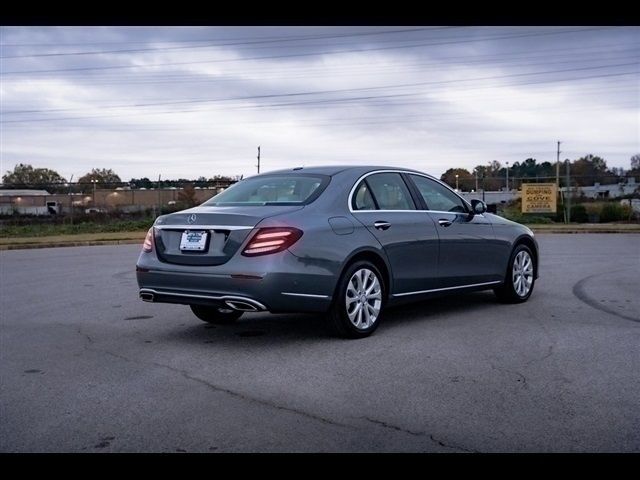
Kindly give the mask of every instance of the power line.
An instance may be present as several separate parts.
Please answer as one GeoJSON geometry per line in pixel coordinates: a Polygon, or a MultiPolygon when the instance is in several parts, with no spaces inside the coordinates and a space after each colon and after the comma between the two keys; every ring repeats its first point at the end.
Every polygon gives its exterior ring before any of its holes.
{"type": "MultiPolygon", "coordinates": [[[[331,73],[334,75],[352,70],[361,71],[365,66],[369,72],[373,69],[382,70],[396,70],[403,67],[428,66],[447,64],[458,64],[464,62],[465,65],[476,63],[507,63],[522,60],[543,58],[547,60],[558,58],[569,57],[577,61],[580,59],[579,55],[587,56],[589,60],[593,60],[593,55],[600,53],[616,53],[628,51],[638,52],[638,48],[612,49],[606,47],[617,46],[619,45],[600,45],[594,50],[581,47],[549,50],[545,49],[529,51],[531,53],[553,52],[551,54],[537,55],[524,55],[520,52],[511,52],[498,55],[479,55],[451,56],[439,57],[436,61],[412,63],[400,65],[389,65],[385,62],[382,66],[370,62],[345,65],[333,65],[284,67],[280,65],[271,67],[262,65],[251,68],[251,66],[243,66],[241,70],[232,70],[226,69],[226,76],[250,74],[252,71],[259,72],[262,76],[271,73],[284,73],[290,71],[298,73],[311,72],[331,73]],[[553,54],[561,51],[568,52],[558,55],[553,54]],[[519,57],[514,59],[506,58],[515,55],[519,57]],[[568,53],[576,50],[581,50],[576,53],[568,53]]],[[[203,78],[203,73],[168,73],[164,71],[143,71],[141,72],[130,72],[126,74],[116,73],[105,73],[98,76],[86,76],[85,72],[67,73],[64,78],[82,79],[92,83],[102,79],[118,79],[139,78],[143,81],[147,81],[146,77],[162,76],[160,78],[177,79],[203,78]]],[[[52,81],[48,79],[36,79],[29,81],[52,81]]],[[[206,76],[205,80],[210,81],[212,76],[206,76]]],[[[213,79],[218,80],[221,75],[216,75],[213,79]]],[[[13,79],[7,78],[3,82],[9,82],[13,79]]],[[[23,81],[14,78],[13,81],[23,81]]]]}
{"type": "MultiPolygon", "coordinates": [[[[112,118],[116,118],[168,114],[174,115],[180,113],[202,112],[208,110],[198,109],[190,109],[174,110],[123,114],[87,116],[81,117],[52,118],[9,121],[4,121],[0,123],[5,124],[9,124],[26,123],[48,121],[61,121],[112,118]]],[[[305,105],[306,108],[310,105],[321,103],[341,102],[396,97],[408,97],[422,94],[408,93],[406,94],[397,94],[377,96],[353,97],[344,99],[316,100],[275,104],[256,105],[252,108],[271,108],[281,106],[296,106],[305,105]]],[[[580,79],[630,75],[627,73],[623,74],[607,74],[589,77],[583,77],[580,79]]],[[[463,112],[459,115],[466,118],[470,117],[470,113],[463,112]]],[[[490,87],[473,87],[473,89],[482,89],[490,87]]],[[[442,118],[442,113],[437,113],[438,118],[442,118]]],[[[566,80],[555,80],[552,82],[566,81],[566,80]]],[[[541,107],[537,107],[533,110],[539,110],[541,107]]],[[[537,84],[542,82],[533,82],[537,84]]],[[[632,103],[635,106],[637,102],[632,103]]],[[[227,109],[232,107],[226,106],[227,109]]],[[[523,85],[522,83],[516,85],[523,85]]]]}
{"type": "MultiPolygon", "coordinates": [[[[401,68],[403,73],[418,72],[423,71],[424,67],[448,65],[453,63],[457,66],[464,67],[479,63],[483,66],[496,66],[507,63],[509,67],[525,67],[541,65],[558,65],[589,62],[590,63],[626,59],[640,59],[636,56],[627,54],[609,55],[599,58],[594,58],[593,54],[588,53],[583,56],[575,55],[564,55],[570,59],[559,59],[555,60],[551,57],[530,57],[540,60],[532,62],[526,58],[516,59],[472,60],[463,62],[438,61],[402,64],[370,66],[366,69],[361,66],[350,68],[344,66],[300,68],[290,70],[284,69],[271,70],[265,69],[252,71],[244,70],[204,77],[199,74],[150,72],[144,74],[108,75],[84,77],[85,80],[93,85],[100,83],[101,85],[171,83],[178,81],[183,82],[189,81],[198,82],[220,82],[226,79],[236,81],[243,76],[250,76],[253,72],[262,79],[285,78],[289,79],[302,78],[316,78],[320,75],[329,75],[333,77],[343,75],[353,76],[392,73],[397,73],[401,68]],[[300,75],[290,75],[289,70],[300,75]],[[120,82],[109,82],[109,80],[123,80],[120,82]]],[[[44,81],[51,82],[51,79],[34,79],[44,81]]],[[[623,49],[622,52],[636,49],[623,49]]],[[[58,82],[59,78],[52,81],[58,82]]]]}
{"type": "MultiPolygon", "coordinates": [[[[286,36],[279,36],[259,37],[247,36],[231,38],[211,38],[211,37],[199,39],[179,40],[163,40],[159,42],[154,40],[134,41],[90,42],[81,42],[61,43],[57,42],[54,46],[62,47],[84,45],[108,45],[127,44],[134,45],[156,43],[167,43],[171,44],[192,43],[199,43],[217,41],[239,41],[251,39],[259,42],[293,38],[294,37],[286,36]]],[[[15,44],[3,43],[1,47],[24,47],[45,46],[52,47],[52,42],[47,43],[29,43],[15,44]]],[[[397,30],[397,32],[421,30],[435,30],[459,28],[470,28],[465,26],[449,26],[445,27],[424,27],[413,29],[397,30]]],[[[371,35],[375,35],[387,32],[372,31],[370,32],[361,32],[354,34],[345,34],[345,36],[353,36],[358,35],[362,36],[371,35]]],[[[331,27],[334,28],[350,28],[348,27],[331,27]]],[[[299,39],[305,37],[295,37],[299,39]]],[[[309,37],[315,37],[311,34],[309,37]]]]}
{"type": "MultiPolygon", "coordinates": [[[[587,67],[544,71],[484,77],[439,81],[369,87],[315,91],[275,94],[249,96],[230,98],[204,99],[181,100],[168,102],[162,102],[140,103],[121,105],[105,106],[99,107],[105,109],[136,108],[154,106],[176,105],[200,103],[209,103],[225,101],[250,100],[256,100],[269,98],[286,97],[341,93],[387,89],[418,87],[430,85],[446,84],[475,81],[493,80],[526,76],[551,74],[600,69],[616,67],[637,66],[637,62],[616,64],[593,67],[587,67]]],[[[5,114],[43,113],[67,111],[74,111],[79,109],[41,109],[37,110],[24,110],[4,111],[5,114]]],[[[2,120],[0,123],[8,123],[21,121],[20,120],[10,121],[2,120]]]]}
{"type": "MultiPolygon", "coordinates": [[[[114,85],[151,85],[174,84],[178,82],[182,84],[188,83],[190,84],[199,83],[216,84],[226,82],[236,82],[240,80],[238,74],[229,74],[217,75],[212,78],[203,78],[198,76],[179,74],[174,75],[168,74],[159,79],[138,79],[134,78],[130,80],[120,77],[111,77],[117,79],[121,81],[97,80],[90,78],[85,79],[93,86],[99,85],[103,86],[114,85]]],[[[400,72],[398,66],[391,67],[381,67],[368,70],[363,70],[335,72],[330,73],[326,71],[322,73],[333,78],[344,76],[354,77],[359,76],[370,76],[374,74],[378,76],[387,75],[396,75],[400,72]]],[[[268,71],[261,74],[255,73],[260,80],[289,79],[317,79],[319,74],[306,74],[294,75],[273,73],[268,71]]],[[[510,63],[509,67],[525,68],[542,65],[568,65],[576,63],[584,63],[584,59],[580,58],[564,61],[546,61],[522,63],[510,63]]],[[[594,62],[601,62],[634,58],[627,55],[619,55],[596,60],[594,62]]],[[[402,73],[422,73],[425,69],[418,67],[402,68],[402,73]]],[[[481,64],[486,67],[502,64],[507,62],[493,62],[481,64]]],[[[433,63],[421,64],[421,66],[437,66],[443,64],[433,63]]],[[[473,62],[460,67],[466,67],[473,62]]],[[[50,83],[51,79],[46,81],[50,83]]]]}
{"type": "MultiPolygon", "coordinates": [[[[537,104],[529,108],[521,106],[510,109],[501,108],[496,112],[500,113],[532,111],[533,112],[559,110],[566,112],[587,111],[592,111],[602,109],[609,109],[628,106],[637,106],[639,101],[630,101],[626,100],[622,102],[613,102],[609,101],[601,106],[576,107],[564,105],[556,107],[545,107],[537,104]]],[[[428,112],[422,112],[418,114],[402,113],[397,117],[393,115],[385,115],[383,112],[370,117],[340,117],[340,120],[344,119],[348,121],[354,118],[363,119],[387,119],[400,118],[431,117],[428,112]]],[[[475,116],[474,112],[469,112],[465,111],[461,112],[439,111],[432,114],[438,118],[457,116],[468,118],[475,116]]],[[[155,115],[161,113],[165,113],[169,114],[199,112],[210,111],[207,109],[196,108],[196,109],[171,110],[163,112],[150,112],[145,115],[155,115]]],[[[148,127],[153,127],[153,125],[145,124],[140,129],[140,124],[119,124],[119,128],[134,129],[137,131],[144,130],[148,127]]],[[[304,102],[305,111],[314,106],[320,106],[336,108],[336,105],[317,105],[318,101],[312,101],[312,103],[304,102]]],[[[296,106],[303,102],[298,102],[294,104],[281,104],[261,105],[272,109],[277,108],[276,105],[291,106],[296,106]]],[[[438,101],[430,101],[429,104],[441,104],[445,106],[450,105],[450,101],[440,100],[438,101]]],[[[190,125],[190,129],[198,126],[200,122],[190,124],[183,122],[172,124],[181,126],[190,125]]],[[[360,101],[365,97],[356,97],[357,100],[351,99],[347,99],[343,104],[360,101]]],[[[170,131],[175,130],[174,126],[164,123],[159,125],[166,128],[170,131]]],[[[239,123],[251,123],[264,124],[264,120],[260,120],[255,122],[247,122],[243,121],[239,123]]],[[[399,103],[394,103],[393,106],[405,104],[409,102],[401,102],[399,103]]],[[[278,120],[269,116],[269,121],[273,122],[278,120]]],[[[379,97],[374,97],[372,101],[380,100],[379,97]]],[[[483,96],[483,99],[489,100],[492,98],[483,96]]],[[[409,103],[418,106],[414,100],[409,103]]],[[[406,96],[413,96],[416,94],[403,94],[406,96]]],[[[100,130],[109,127],[99,126],[100,130]]],[[[296,124],[300,124],[300,120],[295,120],[296,124]]],[[[207,122],[207,128],[213,125],[207,122]]],[[[93,125],[82,125],[88,128],[93,125]]],[[[367,106],[372,106],[370,101],[367,106]]],[[[228,122],[219,125],[229,124],[228,122]]],[[[393,95],[394,98],[399,95],[393,95]]],[[[605,87],[609,89],[612,87],[605,87]]]]}
{"type": "Polygon", "coordinates": [[[371,36],[402,33],[434,31],[438,30],[458,28],[464,27],[426,27],[421,28],[397,30],[377,32],[365,32],[336,35],[312,35],[293,37],[281,37],[274,39],[269,39],[229,43],[208,43],[204,45],[181,46],[167,47],[157,47],[138,49],[105,50],[53,53],[0,56],[0,59],[28,58],[43,57],[70,56],[76,56],[102,54],[112,54],[153,51],[161,51],[204,48],[219,46],[259,45],[267,43],[279,43],[297,41],[315,40],[363,36],[371,36]]]}
{"type": "Polygon", "coordinates": [[[474,43],[484,41],[553,35],[571,33],[575,33],[606,29],[610,27],[603,27],[601,28],[593,28],[577,29],[565,31],[543,32],[525,34],[507,35],[499,37],[484,38],[446,42],[430,43],[420,43],[411,45],[353,49],[347,50],[316,52],[295,54],[277,55],[254,57],[248,57],[237,59],[216,59],[201,61],[179,62],[172,62],[141,65],[123,65],[95,67],[82,67],[59,69],[18,71],[1,72],[2,75],[67,72],[82,71],[107,70],[138,68],[145,68],[163,66],[172,66],[187,65],[234,62],[254,60],[301,57],[347,53],[377,51],[396,49],[414,48],[426,46],[433,46],[466,43],[474,43]]]}

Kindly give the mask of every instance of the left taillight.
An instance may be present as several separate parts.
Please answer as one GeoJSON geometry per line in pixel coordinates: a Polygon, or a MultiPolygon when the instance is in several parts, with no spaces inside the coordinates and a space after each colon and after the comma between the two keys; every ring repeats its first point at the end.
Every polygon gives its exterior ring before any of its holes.
{"type": "Polygon", "coordinates": [[[242,255],[250,257],[270,254],[282,251],[290,247],[302,236],[303,232],[297,228],[289,227],[266,227],[258,230],[243,250],[242,255]]]}
{"type": "Polygon", "coordinates": [[[142,248],[144,252],[150,252],[153,250],[154,240],[154,234],[153,227],[151,227],[148,231],[144,240],[142,248]]]}

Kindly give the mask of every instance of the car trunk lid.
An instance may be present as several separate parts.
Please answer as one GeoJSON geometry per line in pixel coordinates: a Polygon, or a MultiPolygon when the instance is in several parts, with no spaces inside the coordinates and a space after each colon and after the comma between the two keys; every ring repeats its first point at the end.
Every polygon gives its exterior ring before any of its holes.
{"type": "Polygon", "coordinates": [[[272,217],[302,209],[302,205],[286,206],[264,205],[266,206],[202,206],[179,212],[159,217],[154,225],[156,250],[160,260],[169,263],[187,265],[221,265],[228,261],[237,251],[240,246],[258,223],[266,218],[272,217]],[[204,233],[200,244],[194,243],[195,247],[203,250],[184,250],[185,244],[181,249],[181,243],[188,243],[183,236],[190,235],[197,240],[200,233],[204,233]]]}

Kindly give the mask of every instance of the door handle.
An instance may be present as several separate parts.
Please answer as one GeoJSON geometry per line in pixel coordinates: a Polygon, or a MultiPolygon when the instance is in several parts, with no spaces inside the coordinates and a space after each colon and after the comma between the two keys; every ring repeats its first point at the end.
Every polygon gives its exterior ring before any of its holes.
{"type": "Polygon", "coordinates": [[[443,227],[447,227],[451,225],[452,223],[452,221],[447,219],[439,219],[438,221],[439,225],[443,227]]]}
{"type": "Polygon", "coordinates": [[[381,221],[376,221],[374,224],[375,229],[384,230],[388,229],[391,225],[389,222],[381,221]]]}

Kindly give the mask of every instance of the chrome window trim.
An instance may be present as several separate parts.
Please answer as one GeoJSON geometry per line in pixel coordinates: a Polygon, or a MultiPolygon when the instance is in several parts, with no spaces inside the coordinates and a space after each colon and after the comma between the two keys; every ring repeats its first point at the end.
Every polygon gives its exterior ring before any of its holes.
{"type": "MultiPolygon", "coordinates": [[[[469,215],[468,213],[458,212],[454,212],[431,210],[356,210],[351,213],[391,213],[398,212],[407,213],[411,212],[416,213],[436,213],[454,215],[465,215],[465,216],[469,215]]],[[[474,216],[480,217],[484,217],[484,214],[474,214],[474,216]]]]}
{"type": "Polygon", "coordinates": [[[434,210],[424,210],[417,208],[413,210],[354,210],[352,207],[352,202],[356,187],[359,185],[362,180],[371,175],[379,173],[395,173],[421,176],[440,184],[452,192],[472,211],[471,205],[465,199],[452,189],[445,183],[427,174],[425,174],[408,170],[398,170],[385,169],[381,170],[375,170],[364,174],[359,177],[351,188],[348,198],[348,206],[350,213],[377,212],[375,213],[386,212],[427,212],[438,213],[459,214],[468,215],[469,212],[446,212],[434,210]]]}
{"type": "Polygon", "coordinates": [[[158,225],[153,225],[154,228],[160,229],[164,229],[187,230],[246,230],[253,229],[255,226],[240,226],[218,225],[199,225],[195,224],[189,225],[181,225],[179,224],[175,225],[163,224],[158,225]]]}
{"type": "Polygon", "coordinates": [[[391,296],[397,297],[434,292],[450,290],[466,288],[470,288],[472,287],[490,285],[502,283],[502,281],[491,281],[493,282],[488,282],[473,284],[442,288],[426,290],[393,294],[391,296]]]}

